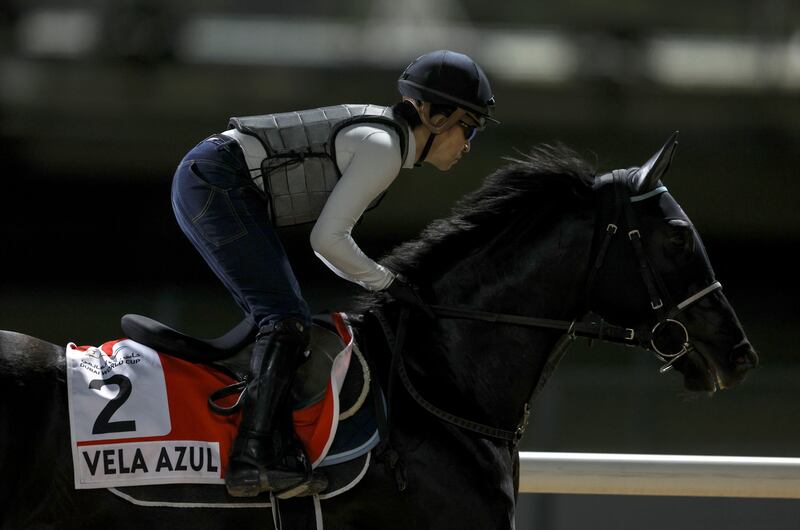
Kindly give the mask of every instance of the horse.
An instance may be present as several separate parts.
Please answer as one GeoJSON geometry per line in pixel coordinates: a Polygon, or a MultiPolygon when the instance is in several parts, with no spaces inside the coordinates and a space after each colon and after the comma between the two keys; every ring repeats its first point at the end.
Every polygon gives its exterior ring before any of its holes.
{"type": "MultiPolygon", "coordinates": [[[[360,298],[354,326],[358,343],[375,364],[381,386],[389,391],[388,434],[382,444],[384,454],[350,492],[323,502],[323,528],[348,529],[376,528],[513,529],[519,470],[517,443],[525,429],[531,396],[539,390],[559,358],[576,337],[592,337],[651,351],[663,364],[662,370],[681,373],[685,388],[706,395],[738,385],[759,359],[714,275],[699,234],[662,182],[677,143],[675,134],[644,165],[599,175],[579,154],[562,144],[540,145],[511,159],[455,204],[451,216],[432,222],[418,238],[399,245],[381,263],[419,285],[428,308],[409,307],[379,292],[360,298]]],[[[63,347],[9,331],[0,332],[0,523],[1,528],[264,528],[270,525],[269,509],[180,509],[134,506],[104,490],[73,490],[63,347]]],[[[292,499],[281,503],[283,528],[315,528],[313,520],[303,519],[292,499]]]]}

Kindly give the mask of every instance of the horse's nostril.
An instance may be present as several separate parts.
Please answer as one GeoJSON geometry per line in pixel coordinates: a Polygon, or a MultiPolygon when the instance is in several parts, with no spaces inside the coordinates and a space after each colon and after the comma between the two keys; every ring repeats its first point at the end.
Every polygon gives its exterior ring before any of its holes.
{"type": "Polygon", "coordinates": [[[745,371],[757,367],[759,363],[759,359],[758,355],[749,343],[746,342],[735,347],[732,352],[731,358],[735,367],[736,367],[737,371],[745,371]]]}

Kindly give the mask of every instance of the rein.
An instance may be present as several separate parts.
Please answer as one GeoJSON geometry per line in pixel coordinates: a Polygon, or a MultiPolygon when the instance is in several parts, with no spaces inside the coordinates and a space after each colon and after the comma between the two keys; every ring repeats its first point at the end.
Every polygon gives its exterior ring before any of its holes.
{"type": "Polygon", "coordinates": [[[588,321],[579,321],[575,320],[569,321],[540,318],[509,314],[487,312],[457,307],[436,305],[427,306],[438,316],[447,318],[480,321],[492,323],[514,325],[518,326],[561,330],[570,335],[574,335],[605,340],[630,341],[637,335],[634,329],[612,325],[602,320],[588,321]]]}
{"type": "Polygon", "coordinates": [[[644,194],[631,196],[624,171],[616,170],[608,177],[601,177],[601,185],[612,180],[614,192],[614,209],[613,222],[608,223],[587,279],[585,290],[588,300],[596,274],[604,265],[606,253],[618,229],[620,219],[623,215],[628,228],[628,238],[635,250],[641,275],[650,297],[650,305],[659,320],[652,328],[635,329],[610,324],[589,311],[583,318],[567,321],[482,311],[466,308],[437,305],[426,306],[438,317],[469,320],[525,327],[559,330],[565,332],[548,355],[548,359],[537,384],[525,404],[520,421],[514,429],[504,429],[487,425],[460,417],[435,406],[423,397],[410,380],[402,355],[409,312],[408,306],[402,307],[395,333],[381,311],[372,311],[382,328],[392,354],[389,378],[388,401],[391,408],[395,371],[411,397],[424,409],[439,419],[474,433],[508,442],[515,446],[524,435],[530,415],[530,404],[537,396],[577,335],[614,343],[640,346],[652,352],[665,363],[658,371],[666,373],[678,359],[692,350],[689,334],[684,325],[675,319],[680,312],[710,293],[721,288],[720,282],[716,281],[672,307],[668,312],[664,310],[664,296],[667,292],[661,277],[655,272],[645,253],[632,204],[668,191],[664,185],[644,194]],[[659,333],[663,333],[667,326],[676,327],[683,336],[681,349],[676,352],[665,352],[655,343],[659,333]]]}

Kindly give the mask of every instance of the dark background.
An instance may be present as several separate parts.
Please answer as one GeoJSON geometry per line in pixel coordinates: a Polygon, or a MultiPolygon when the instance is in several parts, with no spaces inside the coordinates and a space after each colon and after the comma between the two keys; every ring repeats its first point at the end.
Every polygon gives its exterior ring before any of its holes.
{"type": "MultiPolygon", "coordinates": [[[[396,100],[395,79],[404,66],[420,53],[444,47],[466,52],[483,65],[493,84],[502,125],[480,134],[462,163],[446,174],[429,167],[402,173],[379,209],[369,213],[354,235],[365,251],[376,258],[450,210],[450,205],[510,156],[539,142],[561,141],[576,148],[602,170],[639,165],[675,130],[681,131],[679,148],[666,183],[700,230],[718,276],[764,363],[743,386],[708,398],[686,396],[676,375],[658,375],[655,360],[640,352],[608,346],[574,348],[534,408],[532,426],[522,445],[524,450],[800,456],[800,396],[795,338],[798,322],[795,252],[800,235],[797,198],[800,186],[800,5],[792,1],[588,2],[378,1],[311,2],[53,1],[6,2],[0,9],[0,142],[2,153],[2,205],[0,209],[0,326],[58,343],[97,344],[119,336],[118,318],[127,311],[146,314],[198,335],[216,336],[238,321],[239,311],[178,229],[168,203],[172,171],[185,152],[204,137],[225,129],[228,116],[269,113],[348,102],[390,104],[396,100]]],[[[525,495],[520,508],[519,528],[800,528],[800,505],[793,501],[740,501],[589,496],[525,495]]],[[[307,243],[310,225],[284,230],[283,239],[307,297],[315,310],[344,309],[358,288],[334,276],[314,257],[307,243]]]]}

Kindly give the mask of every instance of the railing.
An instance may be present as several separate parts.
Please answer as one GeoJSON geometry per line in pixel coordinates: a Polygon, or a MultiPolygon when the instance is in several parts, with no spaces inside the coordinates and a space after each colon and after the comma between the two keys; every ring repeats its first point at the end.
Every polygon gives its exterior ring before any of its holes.
{"type": "Polygon", "coordinates": [[[534,452],[520,452],[520,491],[526,493],[549,493],[732,497],[800,499],[800,458],[674,455],[534,452]]]}

